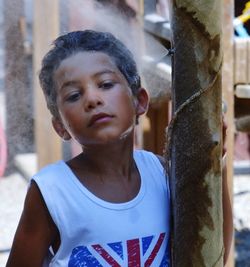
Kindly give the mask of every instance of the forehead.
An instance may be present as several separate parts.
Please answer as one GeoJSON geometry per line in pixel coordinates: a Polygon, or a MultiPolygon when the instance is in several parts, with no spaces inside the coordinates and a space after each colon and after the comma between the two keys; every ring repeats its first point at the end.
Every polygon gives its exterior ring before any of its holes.
{"type": "Polygon", "coordinates": [[[111,57],[104,53],[100,52],[94,52],[78,52],[70,56],[62,61],[59,66],[55,72],[55,79],[63,77],[67,79],[73,76],[82,75],[94,75],[97,73],[101,73],[104,71],[108,71],[116,73],[121,76],[121,74],[114,61],[111,57]]]}

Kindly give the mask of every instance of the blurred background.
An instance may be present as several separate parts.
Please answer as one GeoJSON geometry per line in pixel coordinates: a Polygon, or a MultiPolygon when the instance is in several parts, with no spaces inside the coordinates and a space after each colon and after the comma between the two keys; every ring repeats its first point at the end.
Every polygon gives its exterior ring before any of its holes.
{"type": "MultiPolygon", "coordinates": [[[[163,154],[165,142],[165,129],[171,119],[171,57],[167,52],[171,45],[171,35],[168,0],[30,0],[0,0],[0,267],[4,267],[22,208],[25,195],[30,177],[39,169],[47,164],[62,158],[66,160],[80,152],[80,148],[73,141],[65,143],[58,138],[51,127],[51,117],[47,110],[37,78],[37,74],[40,68],[41,59],[57,36],[72,30],[92,29],[110,31],[122,40],[134,54],[142,77],[143,86],[149,90],[151,100],[148,113],[142,119],[136,131],[136,146],[159,154],[163,154]]],[[[250,1],[237,0],[223,0],[224,11],[223,16],[224,41],[223,92],[225,115],[228,126],[227,152],[228,150],[227,162],[229,174],[229,186],[231,190],[234,207],[234,217],[235,235],[234,244],[228,266],[235,266],[246,267],[250,265],[250,105],[250,1]]]]}

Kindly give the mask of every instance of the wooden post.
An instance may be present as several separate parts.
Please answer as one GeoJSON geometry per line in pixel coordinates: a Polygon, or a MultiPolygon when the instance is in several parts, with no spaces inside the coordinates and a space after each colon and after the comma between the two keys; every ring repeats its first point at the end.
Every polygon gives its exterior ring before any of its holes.
{"type": "Polygon", "coordinates": [[[6,0],[3,2],[4,12],[3,10],[4,18],[4,29],[5,51],[5,75],[4,82],[6,109],[6,132],[8,148],[8,170],[13,172],[14,163],[14,159],[17,154],[30,152],[33,148],[33,133],[32,110],[32,104],[31,89],[28,80],[28,67],[29,61],[28,57],[25,53],[25,49],[24,44],[25,38],[22,25],[24,21],[24,1],[20,0],[6,0]]]}
{"type": "Polygon", "coordinates": [[[48,50],[52,42],[59,34],[59,27],[60,23],[59,16],[59,0],[34,0],[34,9],[33,42],[34,46],[33,59],[34,72],[35,108],[35,128],[36,150],[38,158],[38,169],[50,163],[62,158],[62,149],[61,140],[53,130],[51,122],[51,116],[46,106],[43,94],[38,82],[38,78],[37,74],[41,66],[41,60],[42,58],[48,50]]]}
{"type": "MultiPolygon", "coordinates": [[[[235,37],[234,42],[234,50],[231,50],[232,54],[228,57],[232,57],[233,53],[235,55],[234,59],[235,71],[233,74],[232,78],[234,75],[234,82],[236,85],[239,84],[247,84],[248,82],[248,40],[247,38],[235,37]]],[[[228,58],[225,59],[228,60],[228,58]]]]}
{"type": "Polygon", "coordinates": [[[173,0],[171,4],[171,23],[173,35],[173,42],[174,54],[172,64],[172,82],[173,118],[169,126],[168,132],[169,156],[168,154],[172,204],[173,226],[173,247],[172,267],[206,266],[223,266],[223,258],[224,250],[223,246],[222,209],[222,181],[221,177],[222,129],[221,111],[222,107],[221,77],[222,59],[221,36],[222,31],[221,24],[222,0],[173,0]]]}
{"type": "MultiPolygon", "coordinates": [[[[227,110],[225,116],[226,121],[228,125],[227,134],[226,144],[227,148],[227,173],[228,185],[230,189],[231,193],[231,197],[233,201],[233,193],[233,167],[234,145],[234,83],[234,59],[233,55],[234,41],[234,30],[233,26],[234,10],[234,0],[223,0],[223,48],[224,54],[222,74],[222,84],[223,98],[227,106],[227,110]]],[[[234,267],[234,244],[232,247],[228,262],[226,266],[229,267],[234,267]]],[[[244,73],[244,68],[240,70],[244,73]]]]}

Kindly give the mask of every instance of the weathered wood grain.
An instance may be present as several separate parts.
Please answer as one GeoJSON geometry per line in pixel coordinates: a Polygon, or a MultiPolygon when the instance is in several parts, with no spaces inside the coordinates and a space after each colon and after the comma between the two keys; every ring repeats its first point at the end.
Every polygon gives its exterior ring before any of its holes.
{"type": "Polygon", "coordinates": [[[221,114],[222,101],[221,96],[221,74],[222,60],[221,37],[221,14],[222,8],[221,1],[215,0],[171,0],[171,25],[173,34],[172,45],[175,50],[172,62],[172,68],[173,74],[172,81],[173,118],[169,126],[168,139],[168,152],[167,156],[172,200],[172,234],[172,267],[202,267],[223,266],[223,253],[222,202],[221,157],[221,129],[222,125],[221,114]]]}

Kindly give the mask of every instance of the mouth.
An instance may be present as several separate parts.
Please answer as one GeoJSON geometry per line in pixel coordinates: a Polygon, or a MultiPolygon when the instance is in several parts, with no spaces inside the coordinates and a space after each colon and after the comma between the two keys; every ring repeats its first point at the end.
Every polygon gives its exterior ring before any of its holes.
{"type": "Polygon", "coordinates": [[[88,127],[90,127],[96,124],[100,124],[103,123],[108,122],[114,117],[110,115],[105,113],[99,113],[97,114],[92,116],[88,124],[88,127]]]}

